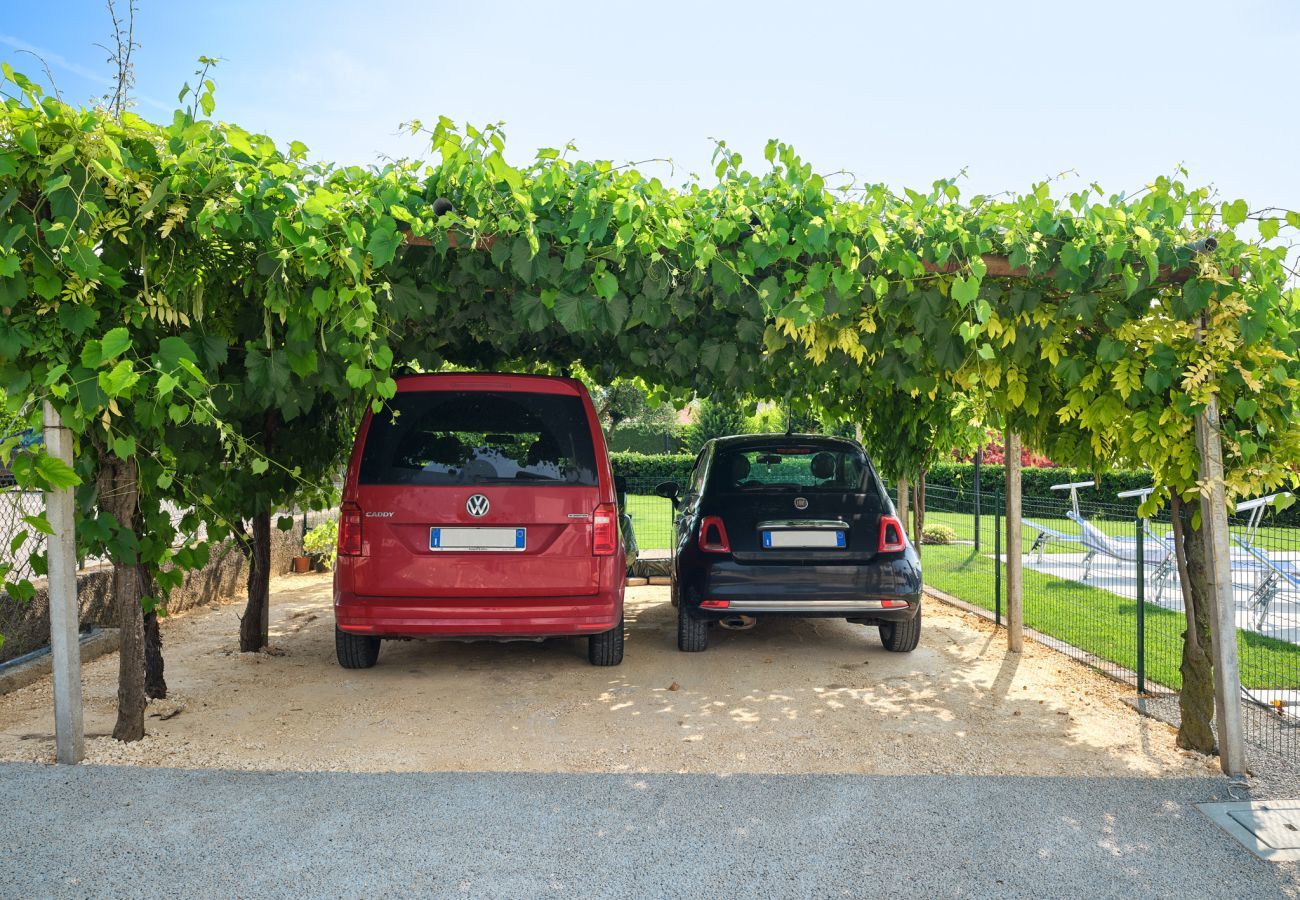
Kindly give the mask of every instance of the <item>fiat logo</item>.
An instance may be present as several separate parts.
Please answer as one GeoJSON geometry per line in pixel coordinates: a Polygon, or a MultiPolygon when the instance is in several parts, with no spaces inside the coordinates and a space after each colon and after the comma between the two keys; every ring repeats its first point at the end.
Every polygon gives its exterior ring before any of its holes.
{"type": "Polygon", "coordinates": [[[486,515],[489,510],[490,506],[488,498],[480,493],[470,496],[466,503],[466,510],[471,516],[480,517],[486,515]]]}
{"type": "Polygon", "coordinates": [[[802,497],[796,497],[793,502],[796,509],[803,510],[807,509],[809,504],[807,499],[802,497]]]}

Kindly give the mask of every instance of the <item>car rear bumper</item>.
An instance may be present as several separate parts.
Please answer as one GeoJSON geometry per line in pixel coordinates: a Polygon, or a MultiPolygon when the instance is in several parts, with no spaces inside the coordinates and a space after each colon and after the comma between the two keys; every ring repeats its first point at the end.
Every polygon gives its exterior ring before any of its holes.
{"type": "Polygon", "coordinates": [[[591,597],[503,598],[479,598],[467,599],[370,597],[336,590],[334,600],[335,617],[339,628],[346,632],[386,637],[455,636],[474,637],[537,637],[594,634],[609,630],[619,623],[622,612],[622,592],[608,592],[591,597]]]}
{"type": "MultiPolygon", "coordinates": [[[[906,598],[906,605],[884,606],[884,599],[863,599],[855,601],[820,601],[792,599],[787,601],[759,601],[740,599],[729,601],[726,608],[704,608],[695,603],[689,605],[695,617],[706,620],[715,620],[741,614],[752,616],[782,616],[808,618],[842,618],[870,623],[900,622],[910,620],[920,608],[920,598],[906,598]]],[[[890,597],[888,601],[899,602],[905,599],[890,597]]]]}
{"type": "Polygon", "coordinates": [[[914,615],[921,602],[922,582],[919,568],[909,555],[891,560],[880,560],[860,565],[780,565],[739,563],[732,560],[720,560],[702,569],[698,577],[683,594],[689,607],[702,618],[721,618],[731,614],[839,617],[886,622],[907,620],[914,615]],[[703,601],[728,604],[721,608],[711,609],[698,605],[703,601]]]}

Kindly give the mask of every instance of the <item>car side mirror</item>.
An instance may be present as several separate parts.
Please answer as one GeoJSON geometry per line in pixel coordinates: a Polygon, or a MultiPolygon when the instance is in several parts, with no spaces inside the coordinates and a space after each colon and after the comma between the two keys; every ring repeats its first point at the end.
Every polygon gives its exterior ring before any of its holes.
{"type": "Polygon", "coordinates": [[[617,504],[620,509],[626,510],[627,481],[626,477],[621,475],[614,476],[614,484],[617,504]]]}
{"type": "Polygon", "coordinates": [[[660,497],[670,500],[675,507],[678,504],[679,500],[680,487],[678,483],[674,481],[666,481],[656,486],[655,490],[655,494],[660,497]]]}

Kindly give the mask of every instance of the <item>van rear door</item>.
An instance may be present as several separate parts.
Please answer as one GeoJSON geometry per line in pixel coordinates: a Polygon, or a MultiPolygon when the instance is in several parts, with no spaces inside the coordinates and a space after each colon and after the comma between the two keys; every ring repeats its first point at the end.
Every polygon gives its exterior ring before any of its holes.
{"type": "Polygon", "coordinates": [[[539,383],[555,390],[481,390],[465,389],[401,390],[387,408],[366,418],[355,499],[360,507],[364,550],[354,567],[356,592],[361,595],[442,598],[577,596],[596,594],[600,586],[598,560],[593,554],[593,515],[601,500],[600,474],[588,405],[576,390],[559,381],[539,383]]]}

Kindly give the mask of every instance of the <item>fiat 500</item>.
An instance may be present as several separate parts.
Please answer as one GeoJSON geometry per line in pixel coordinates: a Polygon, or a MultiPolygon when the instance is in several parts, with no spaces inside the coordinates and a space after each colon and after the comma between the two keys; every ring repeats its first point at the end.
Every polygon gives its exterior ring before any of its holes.
{"type": "Polygon", "coordinates": [[[885,649],[905,653],[915,649],[920,638],[922,583],[920,561],[868,456],[860,445],[850,440],[810,435],[748,435],[717,438],[703,446],[687,485],[667,481],[656,488],[658,494],[671,500],[676,510],[673,546],[672,601],[677,610],[678,649],[691,653],[707,649],[711,624],[742,626],[764,616],[835,617],[878,628],[885,649]]]}

